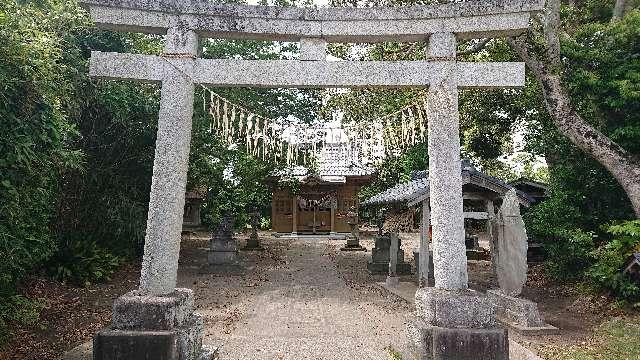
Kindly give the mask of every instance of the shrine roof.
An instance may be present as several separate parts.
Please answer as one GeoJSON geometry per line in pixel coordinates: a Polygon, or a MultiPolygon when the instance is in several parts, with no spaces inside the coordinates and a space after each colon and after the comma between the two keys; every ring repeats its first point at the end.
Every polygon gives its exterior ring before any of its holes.
{"type": "MultiPolygon", "coordinates": [[[[428,171],[418,171],[413,173],[411,180],[397,185],[378,194],[363,202],[363,205],[378,205],[400,203],[405,203],[410,206],[412,206],[429,198],[430,187],[429,189],[428,171]]],[[[461,168],[463,181],[463,185],[471,184],[501,196],[514,187],[497,178],[483,173],[475,168],[469,160],[463,160],[461,168]]],[[[515,189],[521,204],[528,207],[534,200],[522,191],[515,189]]]]}
{"type": "Polygon", "coordinates": [[[526,178],[520,178],[508,184],[515,186],[523,185],[524,186],[529,186],[535,188],[537,188],[543,191],[547,191],[548,189],[548,185],[544,183],[533,180],[526,178]]]}
{"type": "Polygon", "coordinates": [[[323,182],[334,183],[345,183],[348,177],[357,177],[366,178],[370,177],[375,173],[375,169],[362,163],[358,152],[342,144],[326,144],[317,159],[317,170],[313,171],[307,166],[298,165],[278,174],[280,176],[287,174],[292,176],[303,182],[315,179],[323,182]]]}

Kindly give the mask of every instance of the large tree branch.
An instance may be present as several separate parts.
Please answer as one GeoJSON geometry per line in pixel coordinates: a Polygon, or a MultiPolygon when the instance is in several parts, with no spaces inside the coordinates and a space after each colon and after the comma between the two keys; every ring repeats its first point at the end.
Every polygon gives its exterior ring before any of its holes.
{"type": "Polygon", "coordinates": [[[545,7],[544,28],[544,33],[547,46],[547,56],[551,64],[555,67],[560,65],[560,42],[559,38],[560,18],[560,10],[561,0],[547,0],[547,6],[545,7]]]}
{"type": "Polygon", "coordinates": [[[563,87],[561,75],[554,71],[550,70],[547,64],[537,59],[528,48],[523,38],[508,38],[508,42],[531,71],[542,86],[545,104],[553,122],[561,134],[567,137],[572,143],[595,159],[610,172],[621,185],[627,194],[635,211],[636,217],[640,218],[640,162],[630,153],[585,121],[576,111],[572,104],[569,94],[563,87]]]}
{"type": "Polygon", "coordinates": [[[616,0],[611,21],[612,22],[618,21],[624,17],[627,6],[627,1],[625,0],[616,0]]]}

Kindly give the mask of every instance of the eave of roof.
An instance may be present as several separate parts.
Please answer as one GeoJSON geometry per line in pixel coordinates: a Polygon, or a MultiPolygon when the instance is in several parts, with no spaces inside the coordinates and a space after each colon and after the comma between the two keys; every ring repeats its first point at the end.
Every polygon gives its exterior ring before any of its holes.
{"type": "MultiPolygon", "coordinates": [[[[415,173],[410,181],[399,184],[372,197],[361,204],[365,206],[374,205],[401,203],[405,203],[409,206],[413,206],[429,198],[430,192],[427,170],[415,173]]],[[[499,179],[480,172],[471,165],[469,161],[463,160],[461,169],[463,181],[463,185],[472,184],[502,195],[514,187],[499,179]]],[[[535,200],[521,190],[515,189],[521,204],[529,207],[535,200]]]]}

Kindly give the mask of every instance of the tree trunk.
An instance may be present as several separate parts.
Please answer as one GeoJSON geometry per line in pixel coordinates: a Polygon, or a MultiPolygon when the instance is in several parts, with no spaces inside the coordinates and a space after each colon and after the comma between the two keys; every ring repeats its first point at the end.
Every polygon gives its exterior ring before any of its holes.
{"type": "Polygon", "coordinates": [[[562,85],[562,80],[560,74],[550,71],[545,63],[539,61],[530,54],[524,43],[512,38],[507,41],[525,62],[536,78],[542,84],[545,104],[554,123],[560,132],[569,139],[572,143],[591,156],[609,171],[624,189],[632,204],[636,217],[640,219],[640,160],[586,122],[575,110],[571,102],[570,97],[562,85]]]}
{"type": "Polygon", "coordinates": [[[623,18],[627,7],[626,5],[627,1],[625,0],[616,0],[616,1],[611,21],[612,22],[619,20],[623,18]]]}

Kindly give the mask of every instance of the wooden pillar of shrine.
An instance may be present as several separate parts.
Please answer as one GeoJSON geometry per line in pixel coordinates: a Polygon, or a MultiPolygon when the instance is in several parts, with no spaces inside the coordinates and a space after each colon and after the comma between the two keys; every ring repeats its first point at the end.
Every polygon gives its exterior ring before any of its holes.
{"type": "Polygon", "coordinates": [[[298,212],[299,196],[294,196],[292,202],[292,234],[297,234],[297,224],[298,212]]]}

